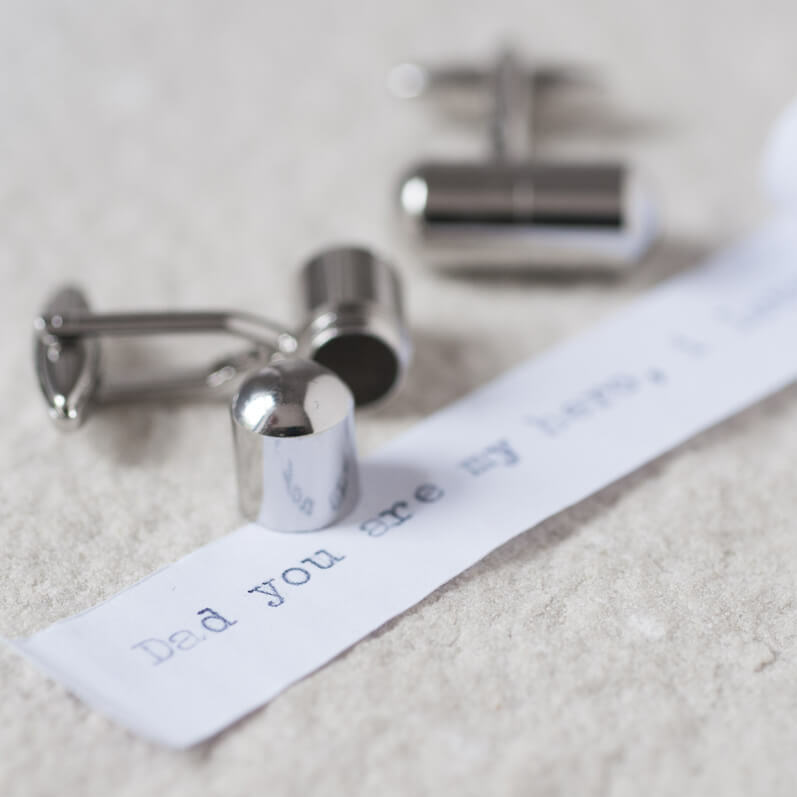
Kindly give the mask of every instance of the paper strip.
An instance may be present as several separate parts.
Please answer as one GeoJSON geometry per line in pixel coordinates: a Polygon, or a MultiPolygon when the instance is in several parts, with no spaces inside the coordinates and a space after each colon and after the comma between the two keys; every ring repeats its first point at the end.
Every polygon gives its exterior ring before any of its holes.
{"type": "Polygon", "coordinates": [[[762,161],[762,182],[765,194],[774,204],[784,207],[797,205],[797,100],[794,100],[780,115],[775,122],[769,134],[762,161]]]}
{"type": "Polygon", "coordinates": [[[97,607],[14,643],[17,648],[94,708],[147,738],[181,749],[208,738],[320,666],[515,535],[625,475],[692,436],[789,383],[797,377],[797,223],[786,217],[692,273],[668,282],[587,333],[514,370],[413,428],[364,464],[364,496],[354,516],[343,525],[310,535],[273,534],[251,524],[197,551],[97,607]]]}

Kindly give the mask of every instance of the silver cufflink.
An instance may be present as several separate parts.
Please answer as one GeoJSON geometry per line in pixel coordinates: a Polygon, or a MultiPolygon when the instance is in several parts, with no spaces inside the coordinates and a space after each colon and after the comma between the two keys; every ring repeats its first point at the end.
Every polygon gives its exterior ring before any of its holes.
{"type": "Polygon", "coordinates": [[[464,68],[430,69],[409,62],[395,67],[388,76],[388,88],[394,96],[407,100],[426,95],[488,99],[491,157],[484,162],[443,161],[417,163],[401,180],[398,197],[401,213],[408,219],[425,258],[435,265],[458,268],[501,266],[537,266],[543,268],[571,268],[581,271],[624,271],[645,253],[653,237],[655,224],[651,199],[633,170],[618,162],[565,163],[540,160],[531,153],[533,99],[537,91],[569,83],[572,73],[561,69],[526,69],[510,51],[503,52],[489,71],[464,68]]]}
{"type": "Polygon", "coordinates": [[[278,530],[304,531],[321,528],[344,516],[356,502],[359,486],[353,430],[353,407],[373,404],[388,395],[398,385],[412,355],[399,278],[389,262],[365,249],[348,247],[325,250],[306,263],[300,273],[305,320],[295,331],[253,314],[225,311],[195,311],[92,313],[82,292],[71,286],[58,291],[35,322],[34,357],[37,377],[50,415],[62,428],[78,427],[95,407],[107,403],[158,397],[233,395],[231,412],[241,508],[246,517],[278,530]],[[106,384],[102,376],[100,337],[221,332],[246,340],[246,348],[197,372],[125,385],[106,384]]]}

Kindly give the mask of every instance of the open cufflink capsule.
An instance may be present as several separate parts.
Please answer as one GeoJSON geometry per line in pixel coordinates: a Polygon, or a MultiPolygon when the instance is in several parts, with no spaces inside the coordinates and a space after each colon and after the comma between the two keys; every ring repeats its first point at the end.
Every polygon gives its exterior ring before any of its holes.
{"type": "Polygon", "coordinates": [[[388,262],[365,249],[346,247],[325,250],[306,263],[300,274],[306,320],[296,332],[249,313],[221,311],[93,313],[80,290],[70,287],[59,290],[35,323],[34,360],[39,383],[51,417],[63,428],[77,428],[95,407],[104,403],[182,396],[234,395],[232,413],[241,506],[246,517],[281,530],[309,530],[323,527],[346,514],[356,501],[358,480],[353,433],[353,408],[378,402],[396,388],[412,355],[398,276],[388,262]],[[100,336],[222,332],[247,340],[247,348],[204,369],[170,378],[123,385],[104,384],[101,371],[100,336]]]}
{"type": "Polygon", "coordinates": [[[388,76],[388,87],[397,98],[409,99],[428,94],[480,94],[490,98],[489,122],[492,156],[486,162],[425,162],[412,167],[400,182],[399,197],[400,210],[411,223],[414,235],[426,259],[434,265],[459,269],[515,266],[562,270],[624,272],[644,254],[653,238],[655,224],[651,199],[634,171],[619,162],[560,163],[532,157],[531,140],[532,99],[535,90],[571,81],[569,71],[550,69],[525,70],[509,50],[503,53],[489,72],[463,68],[431,70],[415,64],[400,64],[388,76]]]}

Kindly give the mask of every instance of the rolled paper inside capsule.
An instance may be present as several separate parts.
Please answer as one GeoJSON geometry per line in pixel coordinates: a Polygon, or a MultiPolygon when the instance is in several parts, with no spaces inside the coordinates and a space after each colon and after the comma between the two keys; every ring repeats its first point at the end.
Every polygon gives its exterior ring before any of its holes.
{"type": "Polygon", "coordinates": [[[486,164],[454,163],[425,164],[416,168],[401,182],[400,203],[403,214],[412,221],[419,242],[432,263],[449,267],[532,266],[586,270],[621,270],[636,262],[649,247],[655,228],[651,199],[634,173],[620,164],[574,164],[497,162],[486,164]]]}

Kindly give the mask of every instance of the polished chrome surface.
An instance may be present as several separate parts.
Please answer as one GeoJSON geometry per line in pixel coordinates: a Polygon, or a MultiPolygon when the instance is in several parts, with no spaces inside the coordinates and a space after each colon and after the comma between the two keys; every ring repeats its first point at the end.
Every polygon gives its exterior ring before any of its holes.
{"type": "Polygon", "coordinates": [[[625,170],[621,164],[549,164],[537,162],[499,162],[486,164],[464,163],[431,163],[418,166],[404,182],[423,181],[423,203],[401,191],[405,212],[419,216],[428,225],[496,225],[505,226],[539,224],[547,226],[617,228],[624,225],[623,197],[625,170]]]}
{"type": "Polygon", "coordinates": [[[655,213],[649,193],[631,170],[618,166],[564,164],[547,172],[544,164],[537,163],[520,166],[516,175],[508,176],[504,164],[468,165],[461,170],[440,164],[419,168],[406,179],[401,198],[405,218],[430,261],[443,270],[465,273],[507,268],[527,269],[532,262],[537,270],[614,273],[630,270],[646,251],[655,232],[655,213]]]}
{"type": "Polygon", "coordinates": [[[347,515],[358,501],[359,479],[354,436],[354,399],[346,385],[331,371],[314,362],[298,359],[287,359],[276,362],[248,376],[233,399],[231,413],[241,510],[247,518],[278,531],[309,531],[325,527],[347,515]]]}
{"type": "Polygon", "coordinates": [[[350,388],[359,407],[381,400],[394,390],[403,376],[411,355],[410,339],[405,320],[400,282],[397,274],[390,264],[367,249],[355,247],[342,247],[324,251],[308,261],[301,272],[302,298],[307,320],[298,336],[298,353],[327,367],[339,375],[350,388]]]}
{"type": "MultiPolygon", "coordinates": [[[[41,320],[37,319],[34,325],[34,364],[39,384],[51,418],[63,429],[77,428],[85,419],[95,399],[99,384],[99,346],[97,340],[71,339],[63,340],[47,332],[41,320]]],[[[59,290],[48,304],[44,313],[55,314],[86,311],[88,307],[85,297],[78,289],[70,286],[59,290]]]]}
{"type": "Polygon", "coordinates": [[[555,163],[532,157],[532,100],[535,90],[584,81],[576,71],[558,68],[528,69],[509,51],[503,51],[491,69],[480,72],[469,69],[428,69],[415,64],[401,64],[389,74],[388,85],[394,95],[405,100],[429,94],[461,94],[464,90],[486,96],[490,102],[487,111],[491,158],[481,163],[453,162],[423,163],[411,168],[399,185],[399,207],[425,257],[434,264],[465,271],[507,266],[588,271],[620,271],[628,269],[645,253],[652,239],[655,225],[651,199],[636,174],[620,163],[555,163]]]}

